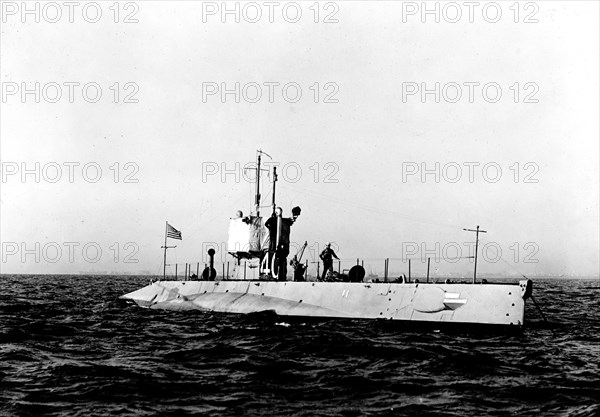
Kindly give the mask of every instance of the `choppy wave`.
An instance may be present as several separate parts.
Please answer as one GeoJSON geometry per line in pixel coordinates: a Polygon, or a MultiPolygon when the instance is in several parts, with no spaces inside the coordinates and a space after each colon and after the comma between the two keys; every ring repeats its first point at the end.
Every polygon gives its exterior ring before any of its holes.
{"type": "Polygon", "coordinates": [[[472,416],[491,415],[598,416],[600,392],[600,280],[535,280],[534,294],[550,322],[545,323],[531,302],[527,306],[528,327],[522,335],[503,335],[409,330],[388,322],[343,320],[313,321],[290,320],[266,314],[241,315],[147,310],[126,304],[117,297],[148,283],[145,277],[91,276],[3,276],[0,280],[0,415],[104,416],[109,415],[146,416],[204,415],[343,416],[417,415],[472,416]]]}

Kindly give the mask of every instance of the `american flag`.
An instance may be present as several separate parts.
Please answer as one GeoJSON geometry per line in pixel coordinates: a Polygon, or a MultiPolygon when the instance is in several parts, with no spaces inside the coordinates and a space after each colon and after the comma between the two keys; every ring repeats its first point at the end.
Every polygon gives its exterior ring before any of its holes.
{"type": "Polygon", "coordinates": [[[167,222],[167,237],[170,238],[180,240],[182,240],[182,236],[181,232],[176,229],[169,224],[167,222]]]}

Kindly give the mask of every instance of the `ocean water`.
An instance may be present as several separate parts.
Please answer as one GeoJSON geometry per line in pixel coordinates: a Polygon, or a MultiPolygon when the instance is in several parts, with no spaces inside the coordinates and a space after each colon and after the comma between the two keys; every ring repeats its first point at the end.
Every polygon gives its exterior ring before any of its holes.
{"type": "Polygon", "coordinates": [[[0,416],[168,416],[191,415],[224,416],[431,416],[600,416],[600,280],[534,280],[534,295],[549,321],[545,322],[531,301],[527,303],[527,327],[522,334],[512,335],[409,329],[388,322],[334,320],[306,322],[263,314],[245,316],[198,312],[175,312],[144,309],[124,303],[117,297],[149,283],[145,277],[101,276],[24,276],[0,275],[0,416]]]}

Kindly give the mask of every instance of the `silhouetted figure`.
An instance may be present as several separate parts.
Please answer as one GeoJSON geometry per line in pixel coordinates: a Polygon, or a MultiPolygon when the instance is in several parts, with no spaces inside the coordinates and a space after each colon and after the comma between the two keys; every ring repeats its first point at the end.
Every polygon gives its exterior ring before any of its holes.
{"type": "Polygon", "coordinates": [[[282,208],[277,207],[272,216],[265,222],[265,226],[269,231],[270,240],[269,249],[269,259],[272,270],[272,276],[281,281],[285,281],[287,273],[287,257],[289,254],[289,244],[290,228],[298,216],[294,211],[294,218],[282,218],[282,208]]]}
{"type": "Polygon", "coordinates": [[[320,257],[323,262],[323,272],[321,277],[321,281],[324,281],[327,274],[330,270],[333,275],[333,258],[340,260],[335,253],[333,249],[331,249],[331,243],[328,242],[325,247],[325,249],[321,252],[320,257]]]}

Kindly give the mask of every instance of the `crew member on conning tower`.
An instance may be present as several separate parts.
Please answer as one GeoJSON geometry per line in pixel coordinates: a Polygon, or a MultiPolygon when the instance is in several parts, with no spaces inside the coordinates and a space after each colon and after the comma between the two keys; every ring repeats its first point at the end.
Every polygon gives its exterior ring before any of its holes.
{"type": "Polygon", "coordinates": [[[282,218],[282,208],[277,207],[271,217],[265,222],[265,226],[269,231],[270,240],[269,249],[269,259],[272,270],[272,275],[282,281],[286,281],[287,267],[287,257],[289,254],[290,228],[300,214],[300,208],[296,207],[292,210],[293,218],[282,218]]]}

